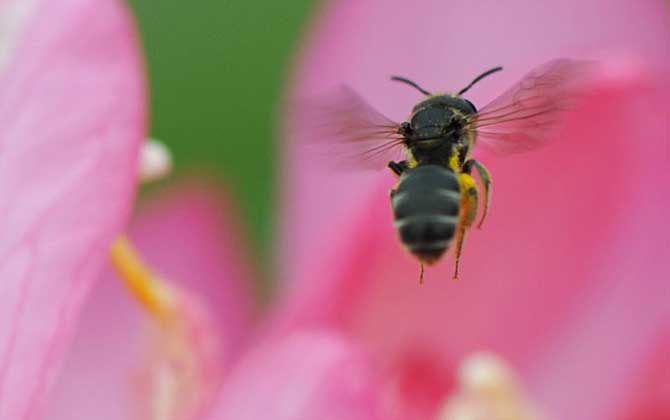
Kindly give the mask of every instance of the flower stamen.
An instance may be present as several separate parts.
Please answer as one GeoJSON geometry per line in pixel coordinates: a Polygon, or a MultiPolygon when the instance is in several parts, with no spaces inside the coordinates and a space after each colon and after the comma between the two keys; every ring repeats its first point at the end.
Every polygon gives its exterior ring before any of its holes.
{"type": "Polygon", "coordinates": [[[127,288],[148,313],[161,323],[167,323],[174,316],[175,298],[173,291],[163,282],[159,280],[141,260],[137,251],[126,236],[120,236],[113,245],[111,252],[111,259],[114,266],[127,288]]]}
{"type": "Polygon", "coordinates": [[[459,374],[459,385],[455,394],[449,397],[440,417],[441,420],[538,420],[543,418],[524,394],[513,371],[496,355],[488,353],[480,353],[469,357],[461,366],[459,374]]]}
{"type": "Polygon", "coordinates": [[[137,251],[126,236],[120,236],[111,248],[111,259],[126,288],[150,316],[151,321],[148,333],[147,359],[142,370],[142,393],[146,395],[142,418],[157,420],[182,420],[194,418],[210,401],[221,377],[221,354],[219,341],[205,309],[198,299],[175,286],[170,285],[154,273],[141,259],[137,251]]]}
{"type": "Polygon", "coordinates": [[[147,139],[142,146],[140,157],[140,162],[139,175],[142,182],[148,182],[161,179],[169,175],[172,169],[172,159],[170,151],[164,143],[154,139],[147,139]]]}

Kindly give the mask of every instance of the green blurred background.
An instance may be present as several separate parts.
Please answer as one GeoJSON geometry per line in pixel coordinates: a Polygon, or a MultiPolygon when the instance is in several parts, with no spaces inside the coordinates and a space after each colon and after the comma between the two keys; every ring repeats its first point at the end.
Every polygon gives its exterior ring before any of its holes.
{"type": "Polygon", "coordinates": [[[251,235],[251,245],[261,253],[260,261],[267,261],[276,216],[275,177],[279,165],[276,139],[277,105],[300,36],[315,5],[313,0],[295,0],[252,2],[246,0],[196,1],[188,2],[176,0],[129,0],[137,18],[148,62],[151,93],[151,135],[167,144],[173,152],[177,176],[194,172],[213,175],[231,191],[251,235]]]}

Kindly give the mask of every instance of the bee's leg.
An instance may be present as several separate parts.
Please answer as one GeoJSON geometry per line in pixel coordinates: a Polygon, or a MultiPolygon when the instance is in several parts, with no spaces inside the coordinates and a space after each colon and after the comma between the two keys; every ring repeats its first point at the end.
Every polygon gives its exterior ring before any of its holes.
{"type": "Polygon", "coordinates": [[[472,226],[476,218],[478,203],[479,199],[479,195],[476,183],[473,177],[467,173],[461,173],[460,178],[461,189],[462,193],[460,218],[456,233],[455,258],[454,280],[458,278],[459,272],[460,257],[467,230],[472,226]]]}
{"type": "Polygon", "coordinates": [[[407,161],[401,161],[399,162],[391,161],[388,163],[388,167],[398,176],[402,175],[402,174],[405,170],[409,168],[407,161]]]}
{"type": "Polygon", "coordinates": [[[481,228],[486,217],[490,206],[491,198],[492,178],[490,173],[486,167],[478,161],[473,159],[467,161],[463,166],[463,172],[469,174],[471,173],[473,166],[477,171],[484,190],[484,203],[482,215],[477,227],[481,228]]]}

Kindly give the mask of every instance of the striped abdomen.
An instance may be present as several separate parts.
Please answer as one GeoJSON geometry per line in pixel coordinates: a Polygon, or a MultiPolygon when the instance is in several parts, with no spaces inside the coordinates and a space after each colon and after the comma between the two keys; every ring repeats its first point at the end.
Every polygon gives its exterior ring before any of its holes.
{"type": "Polygon", "coordinates": [[[398,185],[391,195],[391,199],[394,215],[396,228],[403,243],[420,261],[430,264],[439,259],[447,249],[453,239],[458,222],[461,196],[460,185],[457,175],[447,168],[437,165],[428,164],[406,170],[401,177],[398,185]]]}

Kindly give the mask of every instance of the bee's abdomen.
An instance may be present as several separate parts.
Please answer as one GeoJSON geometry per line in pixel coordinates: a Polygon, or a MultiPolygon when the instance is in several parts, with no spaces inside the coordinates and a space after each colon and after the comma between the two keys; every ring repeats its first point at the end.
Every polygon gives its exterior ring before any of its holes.
{"type": "Polygon", "coordinates": [[[393,193],[391,199],[395,220],[395,224],[402,242],[410,251],[423,262],[430,264],[439,259],[447,249],[453,239],[459,216],[461,194],[459,181],[456,174],[450,170],[438,165],[423,165],[407,170],[401,177],[399,185],[393,193]]]}

